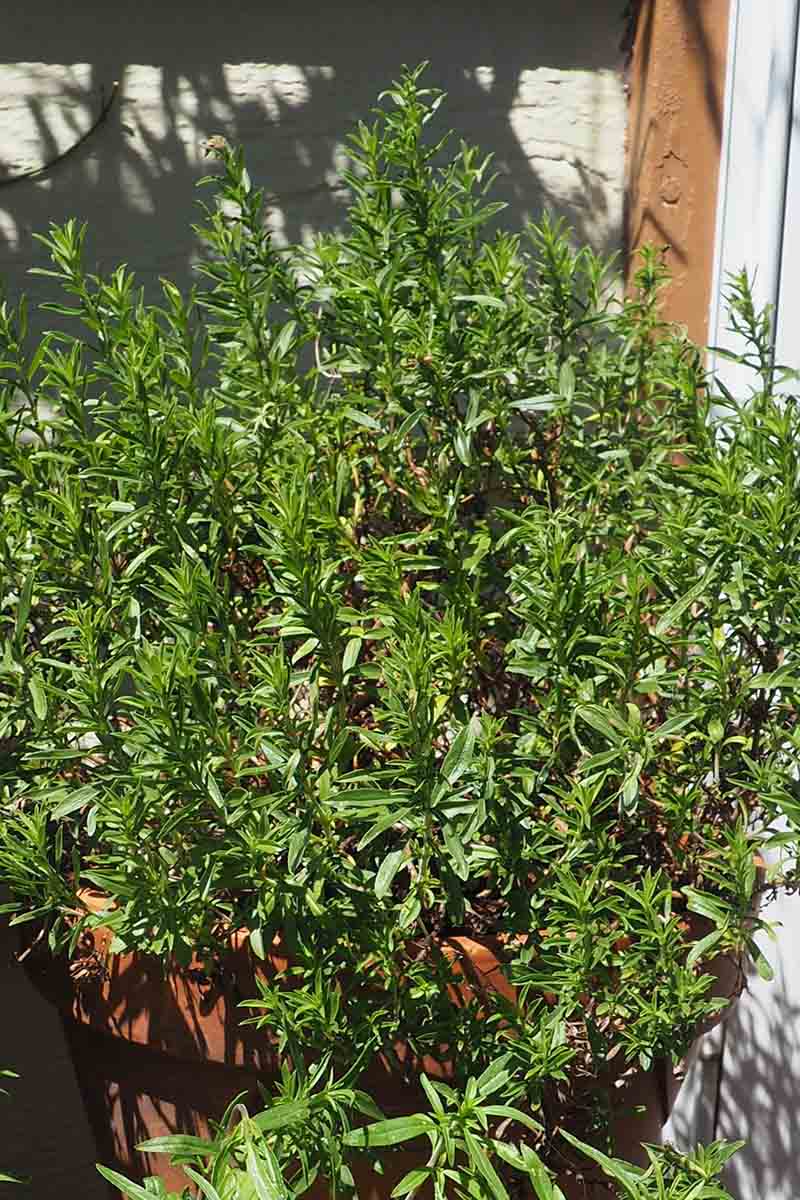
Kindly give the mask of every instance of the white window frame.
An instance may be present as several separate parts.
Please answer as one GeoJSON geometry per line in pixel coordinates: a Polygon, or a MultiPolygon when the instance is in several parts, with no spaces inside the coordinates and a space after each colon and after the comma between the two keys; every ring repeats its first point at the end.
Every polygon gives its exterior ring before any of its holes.
{"type": "MultiPolygon", "coordinates": [[[[776,363],[800,369],[800,0],[730,0],[730,21],[714,259],[709,318],[709,368],[735,396],[747,397],[753,384],[752,372],[714,352],[713,346],[739,352],[743,346],[728,329],[727,280],[744,267],[752,279],[755,308],[773,307],[773,349],[776,363]]],[[[739,1200],[795,1200],[800,1194],[800,1161],[795,1150],[797,1105],[767,1094],[771,1078],[764,1065],[778,1055],[774,1078],[789,1079],[792,1102],[800,1097],[800,1028],[796,1016],[800,986],[800,909],[797,896],[785,896],[765,915],[781,923],[775,944],[765,940],[764,951],[776,969],[776,980],[767,984],[756,978],[723,1023],[698,1042],[689,1058],[687,1079],[663,1135],[686,1148],[715,1137],[743,1137],[751,1141],[731,1163],[729,1186],[739,1200]]]]}
{"type": "MultiPolygon", "coordinates": [[[[723,133],[719,173],[715,249],[709,320],[709,345],[735,351],[743,348],[727,329],[728,307],[725,298],[729,276],[745,267],[753,280],[756,307],[772,306],[776,315],[773,331],[776,362],[783,364],[800,358],[797,334],[793,336],[793,317],[800,318],[800,84],[796,86],[800,0],[731,0],[723,133]]],[[[745,370],[711,352],[709,366],[734,394],[748,394],[750,380],[745,370]]]]}

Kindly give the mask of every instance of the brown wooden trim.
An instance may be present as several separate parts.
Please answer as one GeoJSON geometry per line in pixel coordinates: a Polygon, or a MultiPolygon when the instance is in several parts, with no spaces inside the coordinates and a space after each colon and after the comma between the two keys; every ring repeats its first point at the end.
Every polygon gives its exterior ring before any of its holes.
{"type": "Polygon", "coordinates": [[[636,249],[647,243],[669,248],[666,261],[674,277],[663,302],[665,316],[686,326],[691,336],[702,343],[706,340],[714,250],[718,174],[722,133],[729,10],[729,0],[641,0],[629,68],[630,106],[627,145],[627,201],[626,224],[628,272],[636,268],[636,249]]]}

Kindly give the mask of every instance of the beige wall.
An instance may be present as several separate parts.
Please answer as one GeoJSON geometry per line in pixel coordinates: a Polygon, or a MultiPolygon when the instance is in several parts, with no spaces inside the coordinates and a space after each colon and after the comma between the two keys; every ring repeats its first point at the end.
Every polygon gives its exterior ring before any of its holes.
{"type": "Polygon", "coordinates": [[[90,257],[107,269],[124,259],[148,281],[165,272],[185,282],[192,253],[194,182],[209,169],[200,149],[204,138],[218,132],[245,146],[254,179],[275,195],[275,226],[292,241],[340,222],[344,205],[339,178],[341,138],[404,64],[431,59],[430,79],[451,92],[444,119],[496,154],[499,196],[510,203],[509,222],[517,223],[549,206],[567,217],[579,237],[604,250],[617,250],[622,241],[626,105],[618,50],[622,29],[620,0],[509,0],[406,0],[349,0],[345,3],[268,4],[265,0],[236,0],[223,6],[206,0],[140,0],[135,4],[41,2],[8,4],[0,47],[0,178],[42,164],[76,140],[90,126],[115,78],[121,82],[120,98],[107,120],[74,154],[37,180],[0,188],[0,274],[12,295],[22,287],[40,296],[41,281],[25,281],[25,268],[42,260],[31,233],[73,215],[90,222],[90,257]]]}
{"type": "Polygon", "coordinates": [[[722,130],[729,0],[641,0],[630,78],[631,102],[628,136],[628,240],[631,250],[646,243],[670,247],[666,260],[674,279],[666,296],[665,315],[685,325],[693,338],[704,343],[706,339],[714,248],[718,170],[722,130]]]}

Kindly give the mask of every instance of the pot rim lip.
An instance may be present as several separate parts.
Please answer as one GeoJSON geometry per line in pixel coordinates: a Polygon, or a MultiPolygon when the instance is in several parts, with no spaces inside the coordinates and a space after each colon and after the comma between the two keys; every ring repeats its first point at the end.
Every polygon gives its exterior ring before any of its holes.
{"type": "MultiPolygon", "coordinates": [[[[504,969],[503,953],[507,945],[497,939],[478,939],[457,935],[432,937],[427,944],[429,952],[442,954],[462,978],[453,978],[453,985],[456,989],[465,988],[474,993],[517,991],[504,969]],[[496,984],[491,977],[500,972],[501,980],[496,984]]],[[[246,954],[250,967],[285,970],[290,961],[277,934],[263,961],[256,957],[249,946],[249,931],[240,929],[231,931],[228,941],[229,950],[246,954]]],[[[92,950],[104,960],[118,960],[124,976],[126,966],[148,957],[146,952],[132,951],[110,954],[111,931],[99,923],[86,932],[101,937],[100,947],[95,940],[92,950]]],[[[725,989],[724,1003],[720,1009],[698,1024],[694,1040],[708,1033],[728,1016],[740,993],[744,975],[738,962],[736,982],[730,991],[725,989]]],[[[193,978],[194,963],[181,964],[163,959],[164,983],[171,988],[181,979],[183,986],[202,988],[202,981],[193,978]]],[[[76,897],[88,913],[99,915],[109,910],[109,897],[96,888],[79,889],[76,897]]],[[[618,1088],[623,1080],[660,1070],[657,1059],[644,1071],[634,1064],[623,1062],[610,1064],[610,1079],[619,1080],[613,1085],[618,1088]]],[[[417,1062],[412,1052],[411,1059],[419,1070],[434,1070],[439,1059],[425,1055],[417,1062]]],[[[73,1004],[84,989],[70,971],[70,992],[73,1004]]],[[[527,934],[512,935],[514,943],[523,944],[527,941],[527,934]]],[[[421,946],[421,939],[414,939],[410,945],[421,946]]],[[[113,976],[105,972],[105,981],[110,982],[113,976]]]]}
{"type": "MultiPolygon", "coordinates": [[[[529,935],[525,933],[476,936],[456,934],[435,934],[429,940],[432,949],[438,949],[446,955],[455,958],[462,956],[472,960],[488,954],[495,960],[491,970],[501,967],[506,948],[526,945],[529,935]]],[[[96,888],[88,887],[77,889],[76,898],[89,916],[97,917],[113,910],[118,906],[107,894],[96,888]]],[[[226,937],[230,950],[246,950],[250,935],[246,928],[229,929],[226,937]]],[[[281,934],[276,933],[266,958],[281,954],[285,949],[281,934]]],[[[146,951],[122,951],[117,957],[147,955],[146,951]]],[[[423,945],[423,939],[415,936],[408,944],[415,947],[423,945]]],[[[92,926],[92,932],[98,932],[105,927],[96,924],[92,926]]]]}
{"type": "MultiPolygon", "coordinates": [[[[493,984],[490,978],[508,964],[509,952],[527,945],[529,934],[522,932],[475,937],[457,934],[434,934],[427,939],[413,938],[404,944],[411,950],[427,947],[427,953],[441,953],[453,966],[465,965],[465,983],[469,986],[469,972],[476,973],[478,986],[488,986],[490,990],[506,990],[493,984]]],[[[247,955],[258,971],[259,963],[282,972],[290,965],[290,957],[281,932],[276,932],[262,959],[255,954],[250,943],[250,931],[244,928],[229,928],[221,944],[228,953],[247,955]]],[[[91,926],[92,934],[105,933],[109,940],[100,947],[103,959],[132,960],[151,957],[162,961],[165,974],[186,974],[197,969],[195,963],[202,961],[195,946],[192,952],[192,960],[181,965],[171,956],[165,957],[134,949],[111,953],[110,930],[98,923],[91,926]]],[[[117,907],[116,902],[97,887],[78,888],[76,898],[87,914],[96,917],[117,907]]],[[[746,968],[742,957],[726,952],[721,957],[733,962],[736,970],[736,982],[722,1010],[708,1018],[712,1026],[725,1017],[745,986],[746,968]]],[[[755,917],[761,905],[764,870],[760,867],[751,903],[751,917],[755,917]]],[[[517,990],[507,974],[503,978],[507,988],[517,990]]],[[[696,942],[703,934],[696,930],[690,941],[696,942]]],[[[688,914],[690,920],[703,921],[694,914],[688,914]]]]}

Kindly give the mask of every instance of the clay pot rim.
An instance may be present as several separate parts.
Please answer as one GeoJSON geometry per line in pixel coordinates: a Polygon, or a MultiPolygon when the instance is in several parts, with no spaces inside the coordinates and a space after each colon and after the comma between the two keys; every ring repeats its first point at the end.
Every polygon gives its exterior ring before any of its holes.
{"type": "MultiPolygon", "coordinates": [[[[523,934],[507,939],[489,938],[482,940],[461,936],[431,938],[427,944],[418,940],[411,943],[431,955],[442,954],[453,967],[452,982],[447,983],[447,991],[455,1007],[493,995],[513,1001],[518,992],[504,969],[509,943],[522,945],[529,939],[523,934]]],[[[232,955],[241,956],[239,968],[234,961],[232,975],[241,984],[254,974],[281,974],[291,963],[278,934],[262,961],[251,949],[248,930],[231,930],[227,940],[232,955]]],[[[111,974],[104,973],[109,986],[118,989],[116,1002],[129,993],[123,980],[131,967],[133,984],[150,955],[132,950],[110,955],[112,932],[99,921],[91,927],[92,953],[105,963],[112,959],[111,974]]],[[[447,1078],[451,1064],[449,1048],[442,1046],[440,1055],[424,1054],[419,1060],[410,1047],[400,1042],[394,1049],[402,1066],[416,1076],[421,1070],[433,1077],[447,1078]]],[[[195,964],[179,965],[173,961],[163,963],[163,985],[177,1000],[179,991],[202,997],[207,983],[194,977],[195,964]]],[[[102,974],[84,985],[75,975],[70,980],[70,1016],[82,1024],[95,1024],[91,1015],[95,1003],[89,997],[97,985],[104,994],[106,987],[102,974]]],[[[599,1075],[583,1081],[584,1086],[627,1086],[643,1073],[641,1068],[614,1055],[599,1075]]],[[[727,1001],[719,1011],[697,1026],[696,1037],[702,1036],[726,1017],[741,988],[726,984],[723,965],[714,973],[727,1001]]],[[[106,895],[96,889],[82,889],[77,897],[87,913],[98,917],[115,907],[106,895]]],[[[112,1028],[114,1014],[110,1011],[95,1028],[130,1041],[172,1052],[149,1037],[135,1037],[112,1028]]],[[[227,983],[217,992],[216,984],[206,996],[215,1009],[218,1001],[210,999],[213,993],[223,1005],[231,1004],[227,983]]],[[[644,1074],[658,1075],[663,1066],[656,1062],[644,1074]]],[[[389,1065],[379,1054],[376,1059],[388,1071],[389,1065]]],[[[158,1010],[157,1004],[149,1006],[150,1013],[158,1010]]],[[[664,1116],[670,1108],[665,1101],[664,1116]]]]}
{"type": "MultiPolygon", "coordinates": [[[[515,944],[524,946],[529,935],[521,933],[515,935],[476,937],[461,935],[438,935],[431,938],[428,948],[432,953],[440,952],[451,962],[465,962],[481,977],[480,981],[492,990],[509,992],[515,990],[507,977],[503,976],[506,986],[491,988],[490,977],[500,971],[507,961],[506,948],[515,944]]],[[[279,971],[284,970],[290,961],[282,934],[276,933],[262,960],[253,950],[248,929],[230,929],[225,938],[228,950],[234,954],[245,954],[257,968],[260,963],[279,971]]],[[[113,910],[117,905],[106,894],[95,888],[80,888],[77,893],[78,900],[92,917],[96,917],[113,910]]],[[[123,961],[158,956],[135,950],[111,953],[110,948],[111,932],[100,924],[93,924],[91,933],[107,944],[101,946],[104,959],[112,957],[123,961]]],[[[164,962],[165,973],[184,973],[197,968],[191,963],[184,967],[169,959],[164,962]]],[[[416,938],[407,944],[411,951],[425,949],[423,939],[416,938]]]]}
{"type": "MultiPolygon", "coordinates": [[[[443,954],[451,963],[465,961],[486,981],[507,964],[509,950],[527,945],[529,934],[521,933],[479,936],[458,935],[433,935],[427,943],[422,939],[415,938],[406,944],[412,955],[415,950],[443,954]]],[[[258,969],[259,962],[279,973],[289,965],[289,954],[280,931],[275,934],[262,960],[250,945],[250,933],[246,928],[229,929],[224,940],[230,953],[246,955],[258,969]]],[[[702,1023],[700,1032],[706,1032],[723,1019],[743,989],[746,972],[743,961],[726,952],[717,956],[713,961],[725,961],[735,966],[738,980],[727,997],[728,1005],[702,1023]]],[[[89,915],[96,917],[117,907],[116,902],[97,888],[80,888],[75,895],[89,915]]],[[[102,946],[103,958],[112,957],[123,961],[139,958],[160,958],[145,951],[133,950],[110,953],[111,932],[101,925],[93,924],[92,933],[108,943],[102,946]]],[[[707,919],[687,912],[687,920],[693,928],[689,941],[696,943],[707,931],[707,919]]],[[[182,973],[196,969],[201,960],[196,954],[188,965],[182,967],[172,959],[162,960],[166,973],[182,973]]],[[[759,877],[752,901],[752,919],[759,911],[763,870],[759,868],[759,877]]],[[[516,989],[507,977],[503,977],[507,986],[491,990],[515,993],[516,989]]],[[[718,974],[708,963],[710,973],[718,974]]]]}

